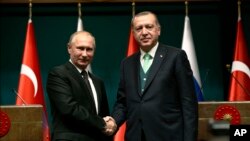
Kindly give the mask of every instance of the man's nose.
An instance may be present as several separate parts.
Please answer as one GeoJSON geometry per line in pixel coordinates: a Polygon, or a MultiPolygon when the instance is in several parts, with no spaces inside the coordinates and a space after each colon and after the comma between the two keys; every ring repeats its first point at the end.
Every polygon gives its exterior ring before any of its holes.
{"type": "Polygon", "coordinates": [[[82,56],[87,56],[87,50],[85,49],[83,50],[82,51],[82,56]]]}
{"type": "Polygon", "coordinates": [[[142,34],[147,34],[148,32],[147,28],[143,27],[142,30],[142,34]]]}

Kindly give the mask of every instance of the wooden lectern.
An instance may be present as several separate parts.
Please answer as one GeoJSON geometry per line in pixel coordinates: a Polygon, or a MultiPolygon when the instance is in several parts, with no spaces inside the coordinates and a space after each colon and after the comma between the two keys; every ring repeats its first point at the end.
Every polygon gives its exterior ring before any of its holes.
{"type": "MultiPolygon", "coordinates": [[[[8,134],[0,138],[0,141],[42,141],[42,106],[40,105],[30,105],[26,106],[0,106],[0,110],[6,113],[9,117],[11,122],[11,126],[9,131],[8,134]]],[[[250,124],[250,101],[243,101],[239,102],[199,102],[199,118],[198,139],[201,141],[210,141],[213,136],[210,132],[209,129],[209,121],[210,119],[214,119],[217,109],[226,115],[228,111],[223,112],[223,108],[219,110],[220,107],[226,106],[230,106],[234,107],[240,115],[240,124],[250,124]]],[[[224,109],[229,110],[225,108],[224,108],[224,109]]]]}
{"type": "Polygon", "coordinates": [[[43,109],[42,105],[28,105],[22,106],[15,105],[11,106],[0,106],[0,109],[2,113],[7,115],[10,121],[10,127],[6,135],[1,137],[0,136],[0,141],[42,141],[42,130],[42,113],[43,109]]]}
{"type": "Polygon", "coordinates": [[[210,119],[214,119],[217,115],[220,115],[222,117],[224,116],[225,118],[230,117],[234,118],[238,116],[236,115],[239,114],[239,124],[250,124],[250,101],[238,101],[232,102],[226,101],[228,102],[199,102],[199,122],[198,135],[198,139],[204,141],[210,141],[213,136],[209,130],[209,121],[210,119]],[[236,112],[235,116],[232,115],[236,112]]]}

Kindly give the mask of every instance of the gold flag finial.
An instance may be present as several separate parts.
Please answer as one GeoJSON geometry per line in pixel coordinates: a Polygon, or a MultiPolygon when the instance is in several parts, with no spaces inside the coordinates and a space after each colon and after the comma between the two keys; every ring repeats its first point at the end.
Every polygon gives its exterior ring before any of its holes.
{"type": "Polygon", "coordinates": [[[135,0],[132,0],[132,17],[134,17],[135,13],[135,0]]]}
{"type": "Polygon", "coordinates": [[[185,0],[185,11],[186,17],[188,14],[188,2],[189,1],[185,0]]]}
{"type": "Polygon", "coordinates": [[[29,0],[29,18],[31,21],[32,17],[32,0],[29,0]]]}
{"type": "Polygon", "coordinates": [[[81,3],[79,1],[78,6],[78,16],[81,17],[82,16],[81,9],[81,3]]]}
{"type": "Polygon", "coordinates": [[[237,5],[238,3],[238,18],[241,18],[241,2],[242,1],[238,0],[237,5]]]}

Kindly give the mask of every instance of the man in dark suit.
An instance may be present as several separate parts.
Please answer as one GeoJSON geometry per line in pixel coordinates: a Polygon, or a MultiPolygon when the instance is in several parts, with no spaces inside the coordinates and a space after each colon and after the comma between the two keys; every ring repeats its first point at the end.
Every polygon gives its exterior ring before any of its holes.
{"type": "Polygon", "coordinates": [[[198,115],[198,104],[195,92],[191,68],[185,52],[183,50],[165,45],[158,42],[161,30],[160,24],[155,14],[148,11],[147,11],[136,14],[132,21],[133,34],[140,48],[140,51],[125,59],[121,63],[121,69],[119,86],[117,94],[117,98],[112,115],[115,120],[118,127],[124,122],[126,121],[126,126],[125,141],[197,141],[198,115]]]}
{"type": "Polygon", "coordinates": [[[69,61],[62,65],[54,67],[49,73],[47,83],[47,90],[51,106],[52,120],[52,141],[108,141],[112,137],[105,135],[110,135],[109,131],[114,129],[116,125],[112,122],[106,122],[103,117],[109,115],[108,103],[105,89],[103,81],[88,71],[87,67],[93,59],[95,48],[95,38],[88,32],[84,31],[80,31],[75,33],[71,35],[68,45],[68,52],[70,56],[69,61]]]}

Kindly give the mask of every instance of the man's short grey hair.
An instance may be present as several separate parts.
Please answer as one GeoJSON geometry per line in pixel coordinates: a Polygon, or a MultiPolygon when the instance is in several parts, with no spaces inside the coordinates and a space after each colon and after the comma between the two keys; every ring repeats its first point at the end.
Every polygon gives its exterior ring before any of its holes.
{"type": "Polygon", "coordinates": [[[69,39],[68,46],[72,45],[72,43],[74,43],[75,36],[79,34],[84,34],[91,37],[92,39],[93,37],[94,45],[94,49],[96,47],[95,38],[90,32],[84,31],[79,31],[75,32],[71,35],[69,39]]]}
{"type": "Polygon", "coordinates": [[[131,24],[132,28],[134,26],[133,23],[135,18],[138,17],[148,15],[150,14],[154,16],[155,18],[156,25],[159,27],[161,27],[160,23],[159,22],[158,18],[156,14],[150,11],[144,11],[139,13],[137,13],[132,19],[131,24]]]}

